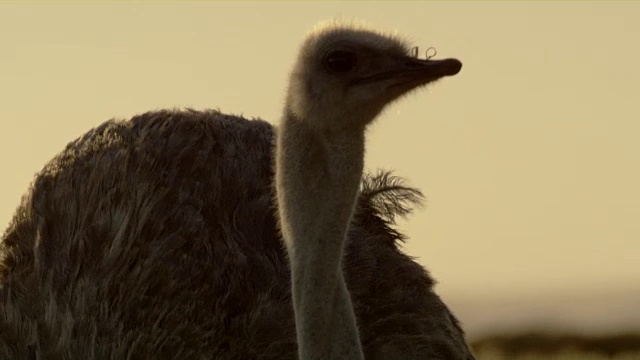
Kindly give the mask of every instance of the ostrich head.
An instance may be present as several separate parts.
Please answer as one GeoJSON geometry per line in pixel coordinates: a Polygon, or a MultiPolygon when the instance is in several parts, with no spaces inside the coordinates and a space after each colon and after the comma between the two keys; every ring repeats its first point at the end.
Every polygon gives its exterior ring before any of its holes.
{"type": "Polygon", "coordinates": [[[456,59],[433,60],[429,59],[420,59],[410,53],[410,48],[407,43],[395,37],[351,26],[333,26],[320,28],[311,34],[303,44],[291,76],[288,100],[289,110],[299,119],[310,119],[312,114],[324,114],[323,121],[316,121],[313,125],[323,128],[343,128],[351,125],[364,126],[373,120],[386,105],[411,90],[443,77],[457,74],[463,65],[456,59]],[[330,120],[349,118],[349,124],[333,124],[330,120]],[[336,114],[328,114],[329,109],[333,109],[336,114]]]}
{"type": "Polygon", "coordinates": [[[333,26],[323,28],[311,34],[303,44],[291,76],[284,116],[277,135],[275,183],[282,234],[290,259],[292,279],[292,295],[295,313],[300,360],[363,359],[363,353],[352,303],[342,272],[341,261],[343,247],[357,197],[364,164],[364,129],[386,105],[407,92],[444,76],[458,74],[462,64],[456,59],[435,60],[421,59],[410,55],[409,48],[403,41],[376,32],[348,26],[333,26]]]}

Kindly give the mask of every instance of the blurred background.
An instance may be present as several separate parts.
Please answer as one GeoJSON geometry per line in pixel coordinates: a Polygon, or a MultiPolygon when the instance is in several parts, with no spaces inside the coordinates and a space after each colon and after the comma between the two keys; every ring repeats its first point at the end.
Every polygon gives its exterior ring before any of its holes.
{"type": "Polygon", "coordinates": [[[4,228],[36,172],[70,141],[109,118],[125,118],[149,110],[170,107],[217,108],[221,111],[278,122],[289,71],[302,38],[317,21],[333,19],[360,19],[377,28],[402,34],[423,51],[435,46],[438,57],[458,57],[464,64],[461,73],[405,98],[390,107],[370,130],[366,167],[391,169],[425,192],[429,204],[399,226],[411,237],[404,247],[438,279],[437,291],[461,320],[472,341],[491,335],[534,331],[596,335],[640,331],[640,118],[638,109],[640,76],[640,2],[334,2],[60,3],[0,3],[0,165],[3,169],[0,190],[0,226],[4,228]]]}

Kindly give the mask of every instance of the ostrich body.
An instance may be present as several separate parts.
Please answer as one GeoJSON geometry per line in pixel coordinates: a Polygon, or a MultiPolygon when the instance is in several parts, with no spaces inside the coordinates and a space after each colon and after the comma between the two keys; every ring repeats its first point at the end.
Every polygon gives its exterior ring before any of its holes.
{"type": "Polygon", "coordinates": [[[0,359],[299,359],[472,359],[457,320],[433,291],[433,281],[425,270],[397,248],[402,237],[393,227],[394,216],[406,214],[421,195],[386,173],[362,177],[365,126],[391,101],[410,90],[442,76],[458,73],[460,66],[456,60],[429,61],[409,58],[405,44],[377,33],[340,26],[315,32],[304,44],[292,76],[281,127],[277,132],[263,120],[248,120],[214,111],[161,111],[145,113],[126,121],[110,120],[71,143],[41,171],[22,201],[0,243],[0,359]]]}

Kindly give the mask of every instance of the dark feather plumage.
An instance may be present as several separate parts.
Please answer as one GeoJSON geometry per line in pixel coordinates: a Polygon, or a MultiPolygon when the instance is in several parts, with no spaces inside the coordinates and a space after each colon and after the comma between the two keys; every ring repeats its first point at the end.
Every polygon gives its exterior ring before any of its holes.
{"type": "MultiPolygon", "coordinates": [[[[395,225],[395,221],[397,217],[406,217],[412,212],[415,207],[422,207],[424,200],[424,195],[420,190],[406,185],[405,180],[399,177],[393,175],[391,171],[378,170],[375,174],[370,173],[364,174],[359,201],[361,207],[367,207],[389,225],[395,225]]],[[[404,237],[397,232],[397,237],[401,239],[404,237]]]]}
{"type": "MultiPolygon", "coordinates": [[[[297,359],[287,257],[278,234],[272,198],[272,126],[261,120],[248,120],[214,111],[152,111],[125,121],[108,121],[67,145],[37,176],[0,241],[0,359],[297,359]]],[[[353,300],[366,359],[390,359],[391,350],[403,350],[406,358],[420,353],[431,359],[451,359],[451,347],[466,348],[463,335],[458,323],[432,289],[433,281],[425,270],[397,248],[401,236],[393,227],[396,216],[405,216],[422,199],[422,194],[388,173],[366,176],[346,246],[344,264],[346,279],[353,300]]]]}

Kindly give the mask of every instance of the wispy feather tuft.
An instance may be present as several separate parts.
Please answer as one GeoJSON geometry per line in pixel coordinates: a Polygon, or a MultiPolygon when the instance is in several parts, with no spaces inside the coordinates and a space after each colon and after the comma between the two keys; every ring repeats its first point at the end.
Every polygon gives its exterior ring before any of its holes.
{"type": "Polygon", "coordinates": [[[360,200],[368,205],[384,220],[390,224],[395,224],[395,220],[399,216],[403,218],[409,215],[415,207],[422,207],[424,202],[424,195],[420,190],[407,185],[404,179],[393,175],[391,171],[379,170],[375,173],[369,173],[365,174],[362,182],[360,200]]]}

